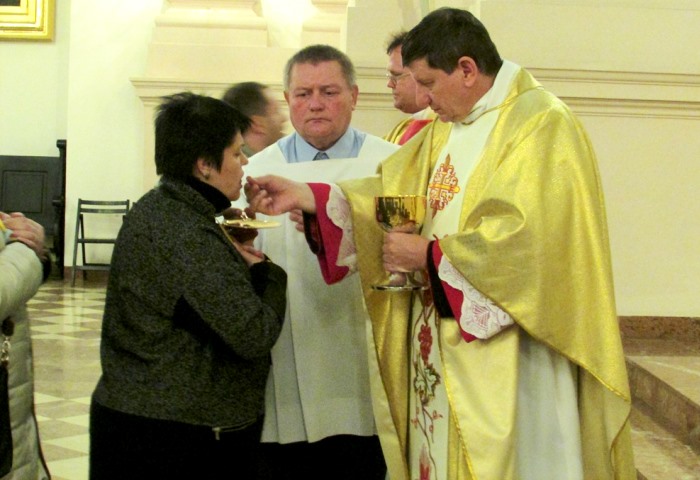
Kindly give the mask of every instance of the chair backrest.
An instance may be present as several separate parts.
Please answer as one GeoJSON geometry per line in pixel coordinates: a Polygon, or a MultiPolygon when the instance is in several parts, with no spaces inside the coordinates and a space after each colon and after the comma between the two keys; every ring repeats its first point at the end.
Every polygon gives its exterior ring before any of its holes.
{"type": "MultiPolygon", "coordinates": [[[[85,279],[86,270],[100,270],[109,271],[110,267],[110,261],[104,257],[101,261],[87,260],[86,245],[115,245],[117,238],[116,234],[106,238],[103,235],[86,237],[85,218],[89,215],[97,221],[97,217],[92,217],[92,214],[101,214],[120,215],[122,220],[128,212],[131,205],[130,200],[118,200],[114,201],[98,200],[90,200],[78,199],[78,203],[73,253],[72,280],[71,285],[74,286],[77,271],[82,271],[85,279]],[[82,259],[82,264],[78,265],[77,259],[78,255],[78,245],[80,245],[80,251],[82,259]]],[[[108,217],[102,217],[102,220],[108,220],[108,217]]]]}
{"type": "Polygon", "coordinates": [[[130,200],[109,201],[99,200],[88,200],[78,199],[78,214],[85,213],[121,214],[126,214],[130,207],[130,200]]]}

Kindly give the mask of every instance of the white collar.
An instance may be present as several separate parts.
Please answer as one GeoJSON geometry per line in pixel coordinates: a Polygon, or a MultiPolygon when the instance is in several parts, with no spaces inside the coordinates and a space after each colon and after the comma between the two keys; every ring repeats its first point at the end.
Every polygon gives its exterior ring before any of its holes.
{"type": "Polygon", "coordinates": [[[507,60],[503,60],[502,66],[499,70],[492,86],[476,103],[468,115],[458,123],[471,124],[485,113],[500,105],[505,99],[509,90],[511,82],[520,68],[520,66],[507,60]]]}

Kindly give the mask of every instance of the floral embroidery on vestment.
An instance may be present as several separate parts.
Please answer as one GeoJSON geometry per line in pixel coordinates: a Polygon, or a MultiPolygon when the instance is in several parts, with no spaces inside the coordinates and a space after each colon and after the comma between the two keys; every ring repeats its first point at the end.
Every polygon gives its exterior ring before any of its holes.
{"type": "Polygon", "coordinates": [[[412,351],[413,377],[413,395],[415,399],[414,411],[410,421],[412,426],[421,446],[419,461],[420,478],[431,479],[431,472],[436,472],[436,462],[432,455],[435,442],[433,435],[436,423],[442,421],[446,416],[435,403],[437,389],[443,382],[439,371],[434,362],[439,362],[439,353],[436,348],[437,324],[437,318],[431,294],[428,290],[422,297],[422,307],[413,327],[413,347],[412,351]]]}

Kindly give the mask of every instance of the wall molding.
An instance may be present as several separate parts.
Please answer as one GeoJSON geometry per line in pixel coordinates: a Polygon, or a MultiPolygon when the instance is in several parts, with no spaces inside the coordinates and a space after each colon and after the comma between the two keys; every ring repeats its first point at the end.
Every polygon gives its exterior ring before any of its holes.
{"type": "Polygon", "coordinates": [[[561,69],[529,68],[528,70],[545,86],[567,103],[577,114],[591,116],[636,117],[687,119],[700,120],[700,75],[644,72],[634,72],[561,69]]]}
{"type": "MultiPolygon", "coordinates": [[[[700,75],[640,72],[629,72],[536,68],[528,68],[535,78],[569,105],[578,115],[589,116],[663,118],[700,120],[700,75]]],[[[157,104],[160,97],[181,91],[187,90],[218,97],[231,83],[169,78],[131,78],[132,83],[144,104],[157,104]]],[[[391,111],[393,107],[390,91],[386,88],[385,67],[364,67],[357,67],[357,77],[361,92],[357,109],[366,110],[377,109],[391,111]]],[[[283,88],[282,82],[269,84],[273,91],[281,95],[283,88]]]]}

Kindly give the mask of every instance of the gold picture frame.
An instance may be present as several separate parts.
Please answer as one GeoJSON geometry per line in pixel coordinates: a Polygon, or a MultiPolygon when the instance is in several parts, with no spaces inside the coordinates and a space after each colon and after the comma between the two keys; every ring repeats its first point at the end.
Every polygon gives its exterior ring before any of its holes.
{"type": "Polygon", "coordinates": [[[54,24],[55,0],[0,0],[0,40],[30,40],[49,41],[53,40],[54,24]]]}

